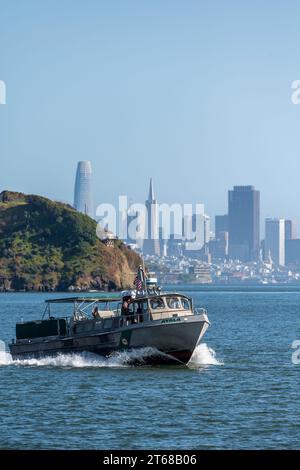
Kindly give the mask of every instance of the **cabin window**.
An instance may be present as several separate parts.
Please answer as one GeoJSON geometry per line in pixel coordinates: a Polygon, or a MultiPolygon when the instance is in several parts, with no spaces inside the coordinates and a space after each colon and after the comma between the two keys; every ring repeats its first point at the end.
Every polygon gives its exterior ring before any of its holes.
{"type": "Polygon", "coordinates": [[[134,313],[136,314],[140,314],[147,313],[148,311],[148,306],[147,301],[138,301],[134,303],[134,313]]]}
{"type": "Polygon", "coordinates": [[[166,297],[167,306],[171,309],[181,309],[181,306],[180,301],[178,297],[170,296],[171,297],[166,297]]]}
{"type": "Polygon", "coordinates": [[[188,299],[182,298],[181,299],[182,307],[186,310],[191,310],[190,301],[188,299]]]}
{"type": "Polygon", "coordinates": [[[150,301],[150,305],[152,310],[162,309],[165,308],[164,302],[162,298],[157,298],[155,299],[151,299],[150,301]]]}

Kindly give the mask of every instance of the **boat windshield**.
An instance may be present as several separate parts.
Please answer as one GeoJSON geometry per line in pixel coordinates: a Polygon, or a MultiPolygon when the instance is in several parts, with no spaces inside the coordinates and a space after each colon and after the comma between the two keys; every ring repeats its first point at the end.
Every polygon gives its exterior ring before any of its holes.
{"type": "Polygon", "coordinates": [[[152,311],[163,310],[165,309],[170,310],[185,310],[189,311],[192,310],[192,306],[191,302],[188,298],[184,297],[182,297],[179,295],[168,295],[159,297],[151,298],[150,301],[150,307],[152,311]]]}
{"type": "Polygon", "coordinates": [[[191,307],[191,302],[190,300],[185,298],[181,298],[181,303],[184,310],[191,310],[192,306],[191,307]]]}
{"type": "Polygon", "coordinates": [[[150,306],[152,310],[163,309],[165,308],[165,305],[163,299],[160,297],[149,300],[151,301],[150,302],[150,306]]]}
{"type": "Polygon", "coordinates": [[[166,301],[168,308],[173,309],[179,309],[183,308],[181,306],[180,298],[179,298],[176,296],[167,296],[166,299],[166,301]]]}
{"type": "Polygon", "coordinates": [[[144,314],[148,312],[148,303],[146,299],[141,299],[143,300],[137,300],[129,304],[129,313],[130,315],[139,314],[144,314]]]}

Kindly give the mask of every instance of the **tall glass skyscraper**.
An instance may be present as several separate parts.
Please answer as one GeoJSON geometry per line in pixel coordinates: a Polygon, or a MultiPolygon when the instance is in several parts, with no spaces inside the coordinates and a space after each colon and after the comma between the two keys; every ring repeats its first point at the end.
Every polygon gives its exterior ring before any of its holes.
{"type": "Polygon", "coordinates": [[[158,212],[158,207],[157,202],[154,196],[154,192],[152,178],[150,180],[149,196],[148,199],[145,203],[147,210],[148,219],[147,224],[147,239],[144,240],[143,245],[143,250],[144,254],[155,255],[160,255],[159,229],[158,212]]]}
{"type": "Polygon", "coordinates": [[[80,212],[81,212],[92,217],[94,216],[93,210],[92,195],[92,170],[90,161],[82,161],[78,162],[76,175],[74,197],[74,208],[80,212]]]}
{"type": "Polygon", "coordinates": [[[285,222],[285,240],[295,239],[297,238],[296,221],[294,220],[286,219],[285,222]]]}
{"type": "Polygon", "coordinates": [[[265,228],[265,257],[267,260],[270,254],[272,259],[275,266],[285,266],[285,219],[277,219],[267,218],[265,228]]]}
{"type": "Polygon", "coordinates": [[[234,188],[228,192],[228,217],[229,239],[229,256],[233,259],[238,259],[244,262],[257,260],[259,255],[260,235],[260,192],[255,190],[254,186],[234,186],[234,188]]]}

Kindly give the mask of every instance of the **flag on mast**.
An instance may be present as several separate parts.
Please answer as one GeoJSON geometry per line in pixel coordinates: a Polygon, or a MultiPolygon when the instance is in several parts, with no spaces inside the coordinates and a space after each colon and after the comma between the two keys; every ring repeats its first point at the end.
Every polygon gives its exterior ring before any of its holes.
{"type": "Polygon", "coordinates": [[[139,266],[137,274],[135,278],[134,283],[135,288],[139,291],[143,289],[144,286],[145,288],[145,283],[146,277],[143,269],[142,266],[139,266]]]}

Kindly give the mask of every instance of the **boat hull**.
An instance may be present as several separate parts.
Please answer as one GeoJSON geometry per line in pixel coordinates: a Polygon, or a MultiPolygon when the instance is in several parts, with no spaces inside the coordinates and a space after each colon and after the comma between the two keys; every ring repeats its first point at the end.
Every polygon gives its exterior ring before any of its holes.
{"type": "Polygon", "coordinates": [[[10,344],[10,351],[13,359],[28,358],[39,358],[47,356],[54,356],[60,354],[71,354],[85,352],[90,352],[106,357],[118,351],[146,348],[153,348],[146,357],[142,358],[141,362],[149,364],[163,364],[180,363],[187,364],[209,325],[208,319],[196,315],[169,321],[159,321],[130,325],[114,330],[102,331],[98,333],[59,337],[28,341],[24,341],[10,344]]]}

